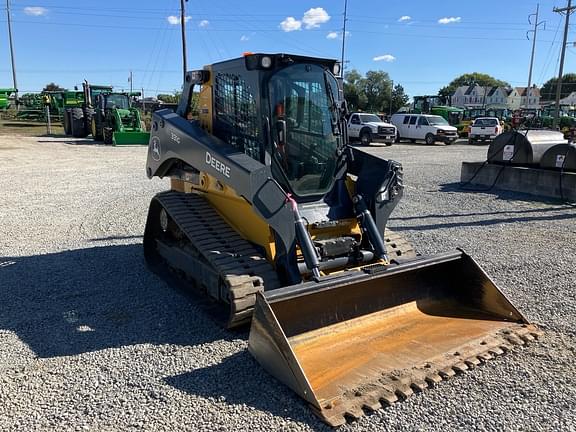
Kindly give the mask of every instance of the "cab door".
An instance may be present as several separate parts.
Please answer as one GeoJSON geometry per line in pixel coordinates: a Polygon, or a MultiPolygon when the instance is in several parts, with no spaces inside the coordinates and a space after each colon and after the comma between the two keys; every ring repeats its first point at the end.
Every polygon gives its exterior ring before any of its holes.
{"type": "Polygon", "coordinates": [[[358,138],[360,133],[361,126],[361,122],[359,116],[360,115],[355,114],[351,116],[350,121],[348,126],[349,134],[350,137],[358,138]]]}
{"type": "Polygon", "coordinates": [[[411,139],[418,139],[417,136],[416,124],[418,119],[418,116],[410,116],[408,123],[406,126],[406,133],[405,137],[411,139]]]}
{"type": "MultiPolygon", "coordinates": [[[[430,131],[431,127],[428,122],[425,116],[420,116],[418,119],[415,129],[416,133],[415,139],[424,140],[426,136],[430,131]]],[[[434,134],[435,134],[433,130],[432,132],[434,134]]]]}

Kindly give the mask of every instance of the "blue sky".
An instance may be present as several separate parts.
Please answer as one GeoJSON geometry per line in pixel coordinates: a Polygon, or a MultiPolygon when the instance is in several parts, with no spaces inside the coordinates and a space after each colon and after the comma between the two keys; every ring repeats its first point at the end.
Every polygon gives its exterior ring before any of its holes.
{"type": "MultiPolygon", "coordinates": [[[[457,75],[467,72],[484,72],[517,86],[526,85],[531,44],[526,38],[526,31],[530,29],[527,18],[540,2],[540,20],[546,20],[546,29],[539,30],[533,80],[539,85],[557,73],[564,17],[552,12],[553,7],[566,5],[564,0],[409,1],[348,0],[347,69],[355,68],[364,73],[369,70],[384,70],[411,95],[435,93],[457,75]]],[[[181,52],[178,20],[179,0],[45,0],[12,0],[14,36],[19,87],[20,91],[38,91],[50,80],[70,88],[81,83],[84,78],[94,83],[114,85],[118,88],[127,88],[129,69],[133,70],[135,88],[144,88],[147,95],[178,90],[181,84],[181,52]]],[[[187,3],[188,19],[189,68],[199,68],[208,63],[238,56],[245,52],[290,52],[316,56],[340,58],[341,31],[344,1],[310,0],[273,1],[259,0],[214,0],[210,2],[191,0],[187,3]]],[[[2,7],[0,11],[0,87],[12,86],[5,11],[2,7]]],[[[567,48],[565,72],[574,72],[576,65],[576,47],[567,48]]],[[[571,31],[568,41],[576,41],[576,35],[571,31]]]]}

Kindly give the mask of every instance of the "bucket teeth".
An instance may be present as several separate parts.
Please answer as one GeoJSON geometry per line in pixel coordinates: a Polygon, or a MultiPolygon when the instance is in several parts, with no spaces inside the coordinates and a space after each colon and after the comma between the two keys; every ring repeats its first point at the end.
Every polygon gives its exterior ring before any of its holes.
{"type": "Polygon", "coordinates": [[[465,364],[471,369],[481,364],[482,362],[480,358],[476,357],[471,357],[465,360],[465,364]]]}
{"type": "Polygon", "coordinates": [[[338,399],[328,404],[323,404],[324,408],[319,411],[315,409],[316,413],[327,423],[333,426],[338,426],[401,400],[405,400],[416,392],[420,392],[454,376],[476,367],[495,357],[511,350],[514,345],[522,345],[537,338],[542,333],[532,325],[527,328],[522,328],[513,331],[505,330],[484,339],[459,348],[458,352],[452,352],[439,358],[435,358],[410,370],[388,372],[376,379],[376,384],[368,384],[363,388],[368,390],[347,391],[338,399]]]}
{"type": "Polygon", "coordinates": [[[429,385],[429,386],[433,386],[441,382],[442,381],[442,377],[438,374],[429,374],[426,376],[426,380],[429,385]]]}

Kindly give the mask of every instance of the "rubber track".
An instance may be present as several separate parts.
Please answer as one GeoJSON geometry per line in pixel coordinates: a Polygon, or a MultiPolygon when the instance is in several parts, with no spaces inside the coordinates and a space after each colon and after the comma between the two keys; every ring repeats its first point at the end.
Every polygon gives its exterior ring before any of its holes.
{"type": "MultiPolygon", "coordinates": [[[[275,289],[281,286],[274,268],[255,248],[251,243],[241,237],[216,211],[207,200],[198,194],[167,191],[159,194],[155,197],[189,241],[194,250],[203,257],[219,275],[226,289],[223,298],[215,299],[230,304],[230,313],[226,326],[230,328],[249,323],[252,315],[256,292],[275,289]]],[[[400,235],[387,229],[385,237],[387,251],[392,262],[417,257],[411,244],[400,235]]],[[[208,292],[218,292],[218,287],[209,287],[208,292]]],[[[189,274],[190,279],[194,279],[194,275],[189,274]]]]}
{"type": "MultiPolygon", "coordinates": [[[[276,272],[272,266],[263,255],[259,253],[251,243],[245,240],[227,224],[209,203],[204,198],[197,194],[169,191],[158,194],[155,198],[159,202],[189,241],[191,246],[206,260],[219,275],[225,287],[224,298],[216,299],[229,303],[230,313],[227,324],[228,328],[236,327],[250,322],[255,301],[256,292],[280,287],[276,272]]],[[[218,292],[218,287],[212,287],[211,292],[218,292]]]]}

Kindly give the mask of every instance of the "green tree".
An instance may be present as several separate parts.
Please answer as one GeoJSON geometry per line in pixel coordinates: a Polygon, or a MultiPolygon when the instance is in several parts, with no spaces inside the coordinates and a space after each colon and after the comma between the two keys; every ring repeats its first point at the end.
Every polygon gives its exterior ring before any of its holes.
{"type": "Polygon", "coordinates": [[[174,93],[172,94],[158,94],[157,97],[160,101],[167,103],[178,103],[181,96],[181,92],[179,91],[174,91],[174,93]]]}
{"type": "MultiPolygon", "coordinates": [[[[555,100],[556,93],[557,89],[557,78],[552,78],[545,83],[542,87],[540,92],[542,101],[546,101],[555,100]]],[[[564,75],[563,76],[562,81],[561,94],[561,98],[567,97],[571,92],[576,91],[576,73],[569,73],[564,75]]]]}
{"type": "Polygon", "coordinates": [[[42,91],[44,92],[51,91],[64,91],[65,89],[57,84],[53,82],[50,82],[50,83],[46,85],[42,91]]]}
{"type": "Polygon", "coordinates": [[[475,72],[471,73],[468,73],[461,75],[454,79],[446,86],[439,90],[438,95],[444,97],[448,97],[452,95],[458,87],[476,84],[485,87],[496,87],[500,86],[505,87],[510,87],[509,83],[495,78],[487,74],[475,72]]]}
{"type": "Polygon", "coordinates": [[[389,77],[388,73],[381,71],[368,71],[365,78],[362,81],[362,89],[367,99],[366,111],[381,112],[389,108],[392,82],[389,77]]]}
{"type": "Polygon", "coordinates": [[[392,92],[392,107],[391,112],[394,113],[407,104],[409,100],[409,96],[405,92],[403,86],[399,84],[396,84],[392,92]]]}
{"type": "Polygon", "coordinates": [[[353,111],[364,110],[367,103],[366,95],[362,92],[361,87],[362,75],[355,69],[345,74],[344,89],[344,94],[350,110],[353,111]]]}
{"type": "Polygon", "coordinates": [[[392,112],[396,112],[399,108],[407,103],[409,98],[404,91],[403,87],[398,84],[392,88],[393,83],[388,74],[382,71],[368,71],[364,78],[357,70],[353,70],[345,74],[344,89],[344,94],[348,104],[350,111],[389,112],[392,103],[392,112]]]}

